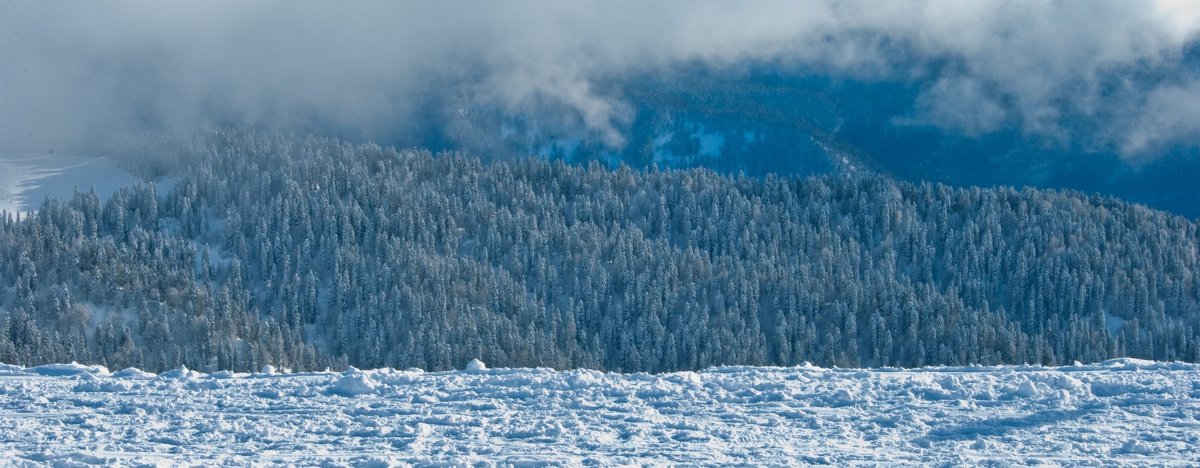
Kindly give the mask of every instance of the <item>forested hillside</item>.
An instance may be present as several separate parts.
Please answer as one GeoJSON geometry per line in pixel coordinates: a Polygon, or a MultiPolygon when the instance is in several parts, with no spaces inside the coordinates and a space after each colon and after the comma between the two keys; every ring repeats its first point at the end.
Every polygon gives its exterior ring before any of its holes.
{"type": "Polygon", "coordinates": [[[144,145],[142,161],[177,161],[172,167],[141,167],[171,176],[163,187],[145,184],[119,191],[107,201],[83,189],[70,200],[49,200],[32,217],[8,213],[0,223],[0,362],[31,364],[72,360],[159,370],[174,367],[246,369],[268,364],[297,368],[333,366],[451,368],[477,357],[495,366],[585,367],[629,371],[664,371],[727,364],[902,366],[1094,361],[1119,356],[1200,361],[1200,229],[1193,221],[1108,198],[1049,190],[960,189],[874,177],[756,178],[725,176],[704,169],[643,172],[532,159],[486,163],[471,157],[346,144],[331,140],[230,132],[169,146],[144,145]]]}

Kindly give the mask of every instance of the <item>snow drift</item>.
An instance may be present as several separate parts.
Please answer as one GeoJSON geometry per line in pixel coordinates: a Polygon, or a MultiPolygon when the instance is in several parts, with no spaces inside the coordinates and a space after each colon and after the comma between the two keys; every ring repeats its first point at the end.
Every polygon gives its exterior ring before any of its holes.
{"type": "Polygon", "coordinates": [[[1200,464],[1200,365],[1121,359],[1090,365],[1049,368],[1032,366],[933,368],[915,370],[733,367],[665,374],[615,374],[588,370],[490,369],[478,364],[472,370],[428,373],[416,369],[302,373],[203,373],[182,369],[157,375],[130,369],[112,373],[101,367],[72,364],[32,367],[0,366],[0,458],[16,462],[104,464],[192,462],[235,465],[257,462],[308,465],[328,463],[468,463],[605,465],[650,463],[709,464],[766,464],[945,463],[973,465],[1019,461],[1059,464],[1200,464]]]}

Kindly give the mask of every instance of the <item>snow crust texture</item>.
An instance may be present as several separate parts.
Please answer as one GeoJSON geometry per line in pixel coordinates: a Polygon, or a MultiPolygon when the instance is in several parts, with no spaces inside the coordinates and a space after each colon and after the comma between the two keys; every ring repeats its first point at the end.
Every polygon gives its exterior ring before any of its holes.
{"type": "Polygon", "coordinates": [[[859,370],[733,367],[655,375],[533,369],[474,369],[470,371],[429,373],[411,369],[308,373],[204,373],[183,369],[156,375],[130,369],[112,373],[99,366],[63,365],[32,367],[0,366],[0,458],[14,464],[102,465],[173,464],[401,465],[412,463],[603,465],[654,463],[679,464],[1026,464],[1133,464],[1198,465],[1200,457],[1200,365],[1126,360],[1068,367],[985,367],[859,370]]]}

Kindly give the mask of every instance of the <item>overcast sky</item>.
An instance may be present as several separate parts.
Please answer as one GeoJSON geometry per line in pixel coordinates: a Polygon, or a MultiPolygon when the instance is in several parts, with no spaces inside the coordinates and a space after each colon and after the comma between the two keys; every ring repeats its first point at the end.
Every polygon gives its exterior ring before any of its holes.
{"type": "Polygon", "coordinates": [[[433,93],[464,91],[515,112],[546,101],[568,106],[588,128],[619,146],[629,121],[629,105],[621,97],[595,92],[600,78],[699,62],[722,68],[761,60],[852,79],[899,80],[917,83],[922,90],[911,113],[897,118],[899,124],[934,125],[953,132],[975,136],[1011,127],[1052,140],[1078,137],[1063,134],[1059,123],[1076,117],[1104,121],[1089,138],[1130,155],[1147,154],[1166,146],[1200,142],[1200,76],[1180,61],[1200,29],[1200,2],[1179,0],[1075,1],[926,0],[882,1],[726,1],[322,2],[266,1],[146,2],[20,1],[0,2],[0,146],[9,149],[73,144],[94,134],[161,128],[189,130],[222,125],[260,125],[285,129],[354,128],[369,136],[425,118],[413,104],[433,93]]]}

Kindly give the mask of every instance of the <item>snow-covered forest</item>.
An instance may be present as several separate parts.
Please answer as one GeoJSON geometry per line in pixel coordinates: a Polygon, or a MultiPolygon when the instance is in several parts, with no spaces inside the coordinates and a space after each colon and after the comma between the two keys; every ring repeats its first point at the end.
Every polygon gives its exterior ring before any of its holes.
{"type": "Polygon", "coordinates": [[[193,139],[144,141],[119,156],[130,169],[160,181],[122,189],[106,200],[84,188],[67,200],[48,199],[35,214],[0,214],[0,362],[28,365],[73,361],[144,368],[255,369],[267,364],[300,369],[385,366],[448,370],[477,357],[493,365],[644,371],[687,370],[722,364],[791,365],[806,361],[826,366],[898,366],[1091,362],[1123,356],[1162,360],[1200,360],[1200,225],[1187,219],[1108,198],[1054,190],[957,188],[895,181],[881,176],[729,177],[704,169],[637,171],[600,165],[575,166],[536,158],[485,163],[473,157],[249,132],[226,132],[193,139]]]}

